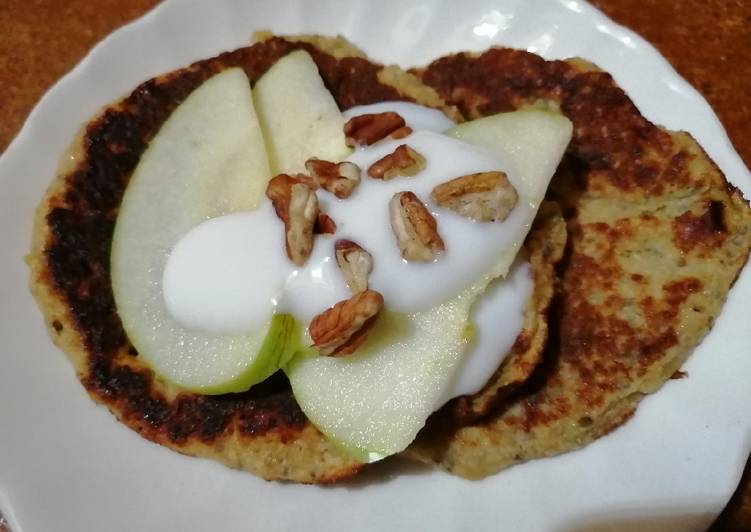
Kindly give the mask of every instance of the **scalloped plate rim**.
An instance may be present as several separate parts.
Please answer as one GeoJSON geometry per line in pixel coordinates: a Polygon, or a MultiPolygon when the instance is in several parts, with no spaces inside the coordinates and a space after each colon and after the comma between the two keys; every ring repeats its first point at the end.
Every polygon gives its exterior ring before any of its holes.
{"type": "MultiPolygon", "coordinates": [[[[623,42],[629,39],[640,52],[657,66],[661,76],[658,83],[681,95],[709,119],[702,134],[713,136],[712,150],[705,148],[727,174],[730,180],[742,189],[748,197],[751,190],[751,176],[733,147],[719,120],[699,92],[678,75],[671,65],[646,41],[634,32],[612,21],[594,7],[576,0],[553,0],[549,5],[577,12],[582,16],[593,17],[592,23],[601,32],[623,42]]],[[[24,153],[37,134],[36,128],[42,127],[62,104],[59,100],[68,87],[83,82],[84,77],[97,60],[109,53],[109,49],[121,41],[127,41],[150,25],[157,25],[162,18],[169,16],[172,9],[183,9],[190,4],[186,1],[170,0],[157,6],[140,18],[120,28],[98,43],[75,68],[63,77],[41,98],[17,136],[8,147],[0,159],[0,183],[10,186],[14,177],[4,171],[23,162],[24,153]]],[[[727,478],[723,492],[706,495],[712,498],[711,505],[705,499],[698,503],[713,508],[712,512],[698,518],[706,522],[709,515],[716,512],[729,497],[740,476],[742,468],[751,446],[751,419],[747,416],[738,419],[738,424],[746,428],[743,448],[736,450],[738,469],[735,478],[727,478]]],[[[586,448],[557,458],[541,460],[512,469],[497,476],[518,477],[522,470],[527,474],[544,475],[546,465],[570,460],[604,445],[601,440],[586,448]]],[[[107,413],[100,408],[88,408],[101,425],[118,425],[113,432],[134,446],[144,444],[152,447],[121,426],[107,413]]],[[[732,303],[734,309],[742,309],[740,292],[751,293],[751,276],[747,268],[739,279],[736,290],[732,291],[727,306],[732,303]]],[[[738,319],[738,310],[734,310],[735,314],[730,317],[725,310],[718,319],[715,330],[721,327],[726,332],[734,319],[738,319]]],[[[0,471],[0,503],[9,511],[10,498],[2,492],[8,492],[3,483],[0,471]]],[[[632,430],[641,417],[641,407],[635,419],[617,432],[632,430]]],[[[436,472],[435,477],[456,486],[455,479],[436,472]]],[[[231,476],[240,475],[247,479],[247,474],[228,471],[217,475],[231,476]]],[[[11,511],[8,516],[12,524],[19,525],[15,514],[11,511]]],[[[46,182],[29,184],[32,195],[35,187],[46,186],[46,182]]],[[[0,237],[13,243],[11,233],[4,234],[4,227],[0,237]]],[[[9,305],[4,306],[0,301],[0,311],[11,314],[9,305]]],[[[88,397],[76,397],[77,402],[88,401],[88,397]]],[[[349,492],[347,487],[335,488],[335,493],[341,490],[349,492]]],[[[48,350],[51,354],[57,350],[50,345],[48,350]]],[[[618,69],[610,68],[615,74],[618,80],[618,69]]],[[[653,396],[644,400],[651,405],[653,396]]],[[[687,508],[696,501],[687,501],[687,508]]],[[[8,272],[13,273],[14,269],[9,267],[8,272]]],[[[217,471],[209,466],[208,471],[217,471]]],[[[545,4],[538,1],[535,6],[545,4]]],[[[5,268],[4,264],[0,263],[0,268],[5,268]]],[[[709,336],[717,336],[714,331],[709,336]]],[[[692,367],[692,359],[687,365],[692,367]]],[[[203,470],[205,466],[195,466],[203,470]]],[[[0,289],[4,289],[0,280],[0,289]]],[[[675,389],[672,383],[668,387],[675,389]]],[[[696,351],[703,348],[704,343],[696,351]]],[[[157,455],[164,450],[160,449],[157,455]]]]}

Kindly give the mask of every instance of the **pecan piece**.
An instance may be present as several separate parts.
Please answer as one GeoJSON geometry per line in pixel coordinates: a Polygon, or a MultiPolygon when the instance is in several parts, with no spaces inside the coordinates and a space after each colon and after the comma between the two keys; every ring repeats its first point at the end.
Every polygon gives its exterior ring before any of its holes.
{"type": "Polygon", "coordinates": [[[377,179],[388,180],[397,176],[414,176],[426,167],[426,163],[425,158],[406,144],[402,144],[395,149],[391,154],[385,156],[371,165],[367,172],[370,177],[377,179]]]}
{"type": "Polygon", "coordinates": [[[316,221],[314,225],[314,234],[328,234],[330,235],[335,233],[337,227],[335,221],[331,217],[324,213],[320,212],[318,213],[316,221]]]}
{"type": "Polygon", "coordinates": [[[373,267],[373,260],[370,254],[355,242],[348,240],[342,239],[335,242],[335,254],[337,262],[344,276],[346,282],[353,294],[365,291],[368,287],[368,277],[373,267]]]}
{"type": "Polygon", "coordinates": [[[445,248],[444,243],[437,230],[437,223],[431,214],[419,199],[411,192],[401,192],[394,195],[389,203],[390,221],[401,254],[404,259],[411,261],[433,261],[445,248]]]}
{"type": "Polygon", "coordinates": [[[386,137],[397,130],[405,126],[405,121],[398,113],[392,112],[384,112],[373,114],[365,114],[353,117],[344,125],[344,131],[347,145],[351,147],[358,145],[370,145],[386,137]]]}
{"type": "Polygon", "coordinates": [[[376,291],[366,290],[355,295],[351,298],[337,303],[326,311],[314,317],[309,326],[309,332],[314,345],[322,355],[343,355],[353,353],[366,339],[367,333],[374,323],[383,306],[384,301],[382,295],[376,291]]]}
{"type": "Polygon", "coordinates": [[[277,215],[284,223],[285,231],[285,243],[287,255],[293,263],[299,266],[304,264],[311,252],[313,244],[313,231],[319,210],[317,196],[307,180],[299,176],[295,177],[284,174],[279,174],[269,181],[266,191],[267,197],[271,200],[277,215]]]}
{"type": "Polygon", "coordinates": [[[407,126],[404,126],[392,132],[389,136],[389,138],[397,140],[404,138],[410,135],[413,131],[411,127],[407,126]]]}
{"type": "Polygon", "coordinates": [[[310,174],[312,178],[318,186],[332,193],[338,198],[343,199],[349,197],[360,181],[360,168],[355,164],[347,161],[338,163],[331,162],[314,158],[310,158],[305,164],[307,170],[310,174]]]}
{"type": "Polygon", "coordinates": [[[481,221],[504,221],[516,205],[518,198],[517,192],[503,171],[491,171],[465,175],[436,186],[431,193],[432,199],[440,206],[448,208],[465,217],[481,221]]]}

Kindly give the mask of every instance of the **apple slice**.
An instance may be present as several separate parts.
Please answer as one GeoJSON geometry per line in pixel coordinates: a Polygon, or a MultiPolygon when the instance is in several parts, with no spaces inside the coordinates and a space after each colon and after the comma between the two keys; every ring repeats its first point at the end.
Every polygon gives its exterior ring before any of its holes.
{"type": "Polygon", "coordinates": [[[351,149],[346,146],[343,128],[345,121],[334,99],[321,78],[315,63],[307,52],[298,49],[276,62],[258,81],[253,90],[256,106],[268,145],[271,168],[275,174],[305,172],[305,161],[313,157],[335,162],[341,161],[351,153],[351,149]]]}
{"type": "Polygon", "coordinates": [[[518,191],[519,197],[518,208],[525,208],[526,223],[521,226],[512,246],[505,250],[497,265],[489,274],[455,298],[430,310],[404,316],[403,321],[381,318],[365,344],[355,355],[348,357],[297,357],[286,369],[297,401],[310,420],[331,439],[363,461],[372,461],[401,451],[412,441],[431,413],[438,407],[460,364],[469,340],[469,312],[475,299],[495,276],[505,276],[526,236],[552,176],[571,138],[573,125],[565,117],[545,111],[519,111],[468,122],[449,131],[449,135],[483,145],[489,149],[508,152],[523,175],[518,191]],[[381,341],[383,334],[393,336],[388,342],[381,341]],[[403,332],[394,333],[396,323],[403,332]]]}
{"type": "Polygon", "coordinates": [[[162,277],[169,253],[180,238],[192,228],[208,218],[257,207],[270,177],[264,141],[254,108],[249,81],[242,69],[233,68],[216,75],[201,85],[173,112],[145,151],[125,192],[114,232],[111,259],[112,286],[116,303],[125,331],[141,356],[157,374],[183,388],[208,393],[240,391],[264,379],[285,363],[297,347],[297,323],[289,316],[269,316],[269,325],[244,336],[216,336],[187,330],[173,319],[167,310],[162,291],[162,277]]]}
{"type": "Polygon", "coordinates": [[[518,111],[493,115],[460,124],[448,130],[444,134],[482,147],[491,152],[496,151],[504,152],[513,158],[521,184],[517,191],[519,195],[517,208],[524,207],[526,232],[517,239],[514,245],[505,250],[504,255],[495,268],[489,272],[490,278],[505,277],[533,222],[540,204],[544,197],[550,181],[562,158],[573,134],[573,125],[567,117],[552,111],[531,108],[518,111]]]}
{"type": "Polygon", "coordinates": [[[569,119],[562,115],[551,111],[536,109],[527,109],[518,111],[493,115],[460,124],[446,131],[446,135],[486,148],[491,151],[501,150],[512,155],[516,161],[519,175],[525,182],[526,193],[531,197],[543,198],[550,179],[555,171],[570,140],[573,132],[573,126],[569,119]]]}

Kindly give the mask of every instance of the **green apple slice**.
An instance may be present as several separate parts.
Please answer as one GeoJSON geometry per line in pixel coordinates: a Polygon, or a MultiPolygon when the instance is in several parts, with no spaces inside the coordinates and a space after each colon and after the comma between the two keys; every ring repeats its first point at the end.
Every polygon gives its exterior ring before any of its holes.
{"type": "Polygon", "coordinates": [[[493,271],[457,297],[431,310],[404,316],[406,333],[389,342],[382,342],[378,339],[393,328],[389,320],[381,319],[363,347],[355,355],[348,357],[297,357],[286,368],[297,401],[306,415],[323,433],[361,460],[372,461],[401,451],[412,441],[431,413],[437,408],[461,361],[469,341],[469,312],[475,299],[495,276],[506,274],[524,240],[552,176],[571,138],[573,125],[565,117],[546,111],[518,111],[469,122],[448,131],[449,135],[480,144],[491,150],[502,150],[510,153],[523,175],[518,191],[521,200],[529,203],[527,223],[521,228],[512,249],[506,250],[493,271]]]}
{"type": "Polygon", "coordinates": [[[289,316],[272,317],[267,327],[243,336],[217,336],[186,330],[170,316],[163,299],[162,276],[169,253],[181,237],[200,222],[215,216],[256,208],[263,196],[270,173],[264,141],[254,107],[248,78],[240,68],[232,68],[212,77],[189,95],[164,124],[143,155],[125,192],[114,232],[111,259],[112,286],[116,303],[125,331],[141,356],[158,375],[183,388],[208,393],[240,391],[264,379],[285,362],[296,348],[296,322],[289,316]]]}
{"type": "Polygon", "coordinates": [[[518,204],[526,203],[533,208],[525,210],[526,218],[525,223],[526,231],[507,249],[496,267],[488,273],[489,280],[498,277],[505,277],[524,241],[526,234],[531,227],[540,204],[544,197],[550,181],[562,158],[573,134],[573,125],[569,119],[559,113],[547,110],[529,108],[513,112],[496,114],[460,124],[448,130],[444,134],[482,147],[491,152],[498,150],[509,154],[513,158],[521,183],[517,190],[519,197],[518,204]]]}
{"type": "Polygon", "coordinates": [[[345,121],[334,99],[321,78],[315,63],[307,52],[298,49],[276,62],[258,81],[252,91],[268,145],[270,162],[274,174],[281,173],[293,174],[305,171],[305,163],[311,156],[338,163],[352,152],[346,145],[343,130],[345,121]]]}
{"type": "Polygon", "coordinates": [[[525,188],[530,197],[543,198],[550,179],[557,167],[573,133],[573,126],[570,120],[561,114],[551,111],[532,108],[518,111],[493,115],[460,124],[446,131],[446,135],[486,148],[491,151],[501,149],[514,157],[520,178],[525,181],[525,188]]]}

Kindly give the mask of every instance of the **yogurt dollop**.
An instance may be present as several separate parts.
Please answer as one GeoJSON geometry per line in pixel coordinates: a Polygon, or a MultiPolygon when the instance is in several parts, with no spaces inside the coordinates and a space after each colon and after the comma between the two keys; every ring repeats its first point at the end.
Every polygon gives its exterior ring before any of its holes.
{"type": "MultiPolygon", "coordinates": [[[[335,260],[334,242],[342,237],[358,243],[372,254],[375,264],[369,280],[370,287],[382,293],[389,311],[412,314],[433,307],[455,296],[485,276],[505,253],[513,248],[524,220],[525,201],[522,197],[505,222],[475,222],[435,205],[429,195],[434,187],[458,176],[484,171],[503,170],[513,185],[520,179],[509,155],[491,152],[439,133],[453,124],[442,113],[412,103],[390,102],[350,109],[347,116],[391,110],[400,113],[415,133],[403,139],[382,141],[356,150],[348,159],[362,168],[362,181],[349,198],[341,200],[322,190],[318,195],[320,207],[338,224],[335,236],[317,235],[311,256],[301,268],[286,259],[283,224],[276,216],[269,201],[264,201],[257,211],[237,213],[209,220],[190,231],[174,248],[165,267],[163,282],[164,295],[169,313],[186,327],[220,335],[242,334],[264,327],[276,311],[293,314],[304,325],[325,309],[351,296],[335,260]],[[388,203],[394,194],[412,190],[433,214],[446,249],[434,263],[407,262],[401,258],[389,221],[388,203]],[[425,157],[427,165],[418,175],[383,181],[367,177],[367,167],[405,143],[425,157]]],[[[501,361],[521,329],[523,312],[533,285],[528,265],[517,264],[507,281],[497,283],[477,302],[475,316],[478,332],[463,369],[447,398],[479,390],[501,361]]]]}

